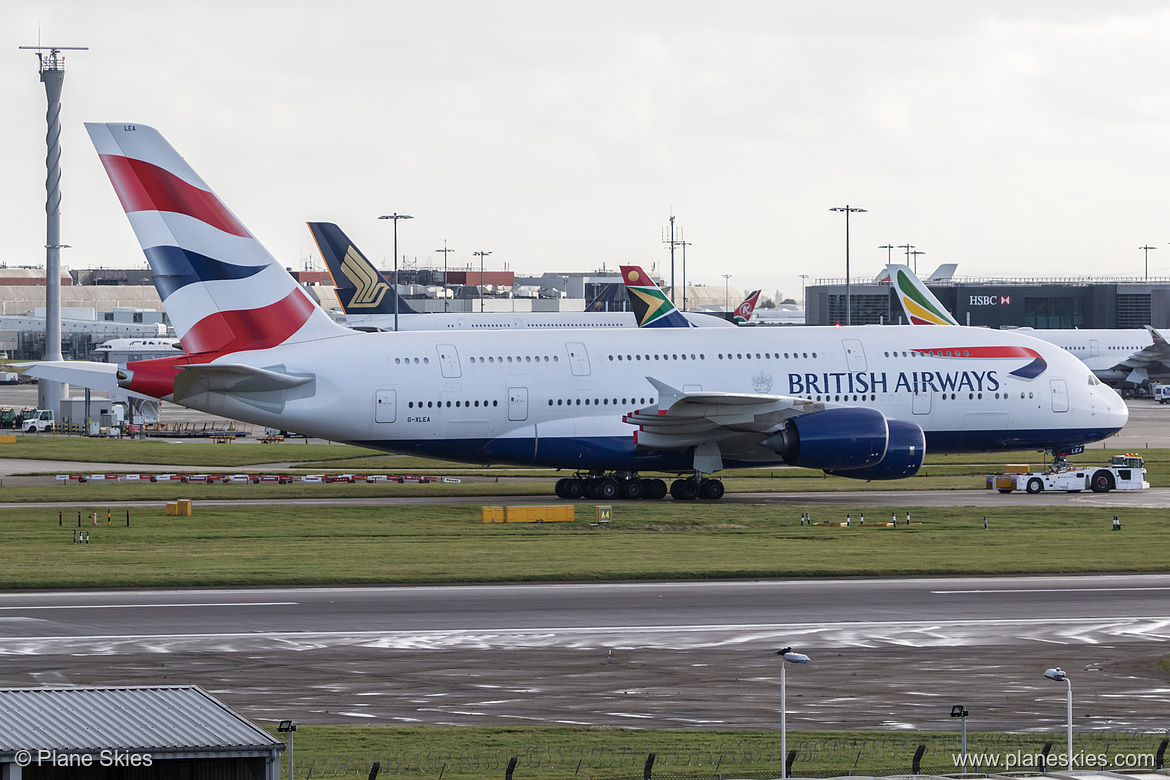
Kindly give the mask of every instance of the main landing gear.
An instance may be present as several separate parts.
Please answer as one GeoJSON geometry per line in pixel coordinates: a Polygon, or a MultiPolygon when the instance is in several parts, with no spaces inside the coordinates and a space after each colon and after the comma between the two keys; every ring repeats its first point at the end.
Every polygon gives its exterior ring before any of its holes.
{"type": "Polygon", "coordinates": [[[725,490],[721,479],[703,478],[699,475],[674,480],[668,489],[665,480],[654,478],[641,478],[634,472],[615,472],[608,474],[600,472],[591,472],[587,475],[562,478],[556,481],[555,490],[557,497],[570,500],[663,499],[669,493],[675,500],[688,501],[699,499],[706,500],[717,500],[723,497],[725,490]]]}

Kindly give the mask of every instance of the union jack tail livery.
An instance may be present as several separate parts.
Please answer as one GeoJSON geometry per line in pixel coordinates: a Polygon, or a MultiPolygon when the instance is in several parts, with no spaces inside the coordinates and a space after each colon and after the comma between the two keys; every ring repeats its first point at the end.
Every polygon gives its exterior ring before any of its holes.
{"type": "Polygon", "coordinates": [[[744,325],[749,322],[753,314],[762,290],[757,290],[750,293],[736,309],[733,314],[733,322],[738,325],[744,325]]]}
{"type": "Polygon", "coordinates": [[[326,315],[155,129],[143,125],[86,123],[86,127],[153,272],[156,287],[186,354],[216,356],[321,338],[346,332],[326,315]]]}
{"type": "Polygon", "coordinates": [[[660,327],[692,327],[692,325],[655,283],[651,277],[638,266],[626,266],[622,265],[621,269],[628,294],[639,328],[660,327]]]}

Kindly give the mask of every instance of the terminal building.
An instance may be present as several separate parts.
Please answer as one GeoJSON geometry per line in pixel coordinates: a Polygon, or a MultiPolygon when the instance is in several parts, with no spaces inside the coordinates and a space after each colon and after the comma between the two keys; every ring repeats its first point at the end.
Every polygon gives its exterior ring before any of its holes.
{"type": "MultiPolygon", "coordinates": [[[[1121,279],[987,279],[955,277],[943,280],[924,280],[929,289],[961,324],[991,328],[1028,327],[1039,329],[1117,329],[1170,326],[1170,279],[1147,280],[1121,279]]],[[[905,317],[889,284],[866,279],[850,281],[851,324],[899,324],[905,317]]],[[[845,280],[819,280],[807,288],[807,323],[814,325],[845,324],[845,280]]]]}

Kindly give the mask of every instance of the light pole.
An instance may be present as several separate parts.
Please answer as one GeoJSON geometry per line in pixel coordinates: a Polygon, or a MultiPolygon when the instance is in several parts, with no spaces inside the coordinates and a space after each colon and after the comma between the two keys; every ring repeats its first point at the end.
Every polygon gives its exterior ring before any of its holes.
{"type": "Polygon", "coordinates": [[[281,720],[277,729],[279,733],[287,733],[289,749],[288,752],[288,780],[293,780],[293,737],[297,727],[295,723],[291,720],[281,720]]]}
{"type": "Polygon", "coordinates": [[[849,229],[849,215],[852,213],[865,213],[866,209],[854,207],[847,205],[843,207],[832,207],[829,211],[840,212],[844,212],[845,216],[845,244],[846,296],[846,325],[851,325],[851,299],[850,276],[849,229]]]}
{"type": "Polygon", "coordinates": [[[691,243],[680,239],[679,244],[682,248],[682,255],[681,259],[682,263],[682,311],[686,312],[686,293],[687,289],[686,274],[686,247],[691,243]]]}
{"type": "Polygon", "coordinates": [[[1044,676],[1055,681],[1064,681],[1067,685],[1067,755],[1066,770],[1071,771],[1072,767],[1073,745],[1073,711],[1071,683],[1066,674],[1063,670],[1058,667],[1054,669],[1049,669],[1045,671],[1044,676]]]}
{"type": "Polygon", "coordinates": [[[806,287],[808,274],[800,274],[799,276],[802,280],[802,289],[801,308],[805,310],[807,318],[807,285],[806,287]]]}
{"type": "Polygon", "coordinates": [[[787,778],[786,720],[786,678],[785,671],[787,663],[809,663],[810,659],[808,655],[792,652],[792,647],[787,647],[775,653],[782,656],[781,671],[781,711],[782,765],[782,780],[787,778]]]}
{"type": "Polygon", "coordinates": [[[906,263],[908,267],[910,264],[910,252],[916,247],[913,245],[908,244],[904,245],[898,245],[897,248],[904,249],[906,250],[906,263]]]}
{"type": "Polygon", "coordinates": [[[908,254],[913,255],[913,270],[916,276],[917,274],[917,269],[916,265],[918,256],[925,254],[925,251],[914,250],[908,254]]]}
{"type": "Polygon", "coordinates": [[[478,256],[480,258],[481,270],[481,274],[479,278],[479,286],[481,305],[480,310],[482,314],[484,310],[484,258],[493,253],[489,251],[477,251],[472,253],[474,256],[478,256]]]}
{"type": "Polygon", "coordinates": [[[725,308],[730,310],[729,306],[729,302],[728,281],[731,275],[732,274],[722,274],[722,278],[724,278],[725,282],[725,308]]]}
{"type": "Polygon", "coordinates": [[[892,249],[895,247],[892,245],[881,245],[877,248],[887,249],[887,264],[892,263],[892,249]]]}
{"type": "Polygon", "coordinates": [[[394,229],[393,233],[394,261],[394,329],[396,333],[399,329],[398,260],[397,237],[397,225],[399,220],[414,218],[410,215],[407,215],[395,213],[391,215],[384,215],[377,218],[384,220],[388,219],[393,221],[394,229]]]}
{"type": "Polygon", "coordinates": [[[448,255],[455,250],[447,249],[447,242],[445,238],[444,243],[444,248],[435,250],[438,253],[444,253],[444,269],[443,284],[444,312],[448,312],[448,292],[447,277],[448,255]]]}
{"type": "Polygon", "coordinates": [[[954,705],[949,716],[961,718],[962,739],[961,744],[962,766],[962,773],[967,773],[967,746],[966,719],[969,714],[968,710],[962,705],[954,705]]]}
{"type": "Polygon", "coordinates": [[[1148,281],[1148,251],[1153,250],[1158,248],[1156,247],[1147,245],[1138,248],[1144,250],[1145,256],[1145,280],[1148,281]]]}

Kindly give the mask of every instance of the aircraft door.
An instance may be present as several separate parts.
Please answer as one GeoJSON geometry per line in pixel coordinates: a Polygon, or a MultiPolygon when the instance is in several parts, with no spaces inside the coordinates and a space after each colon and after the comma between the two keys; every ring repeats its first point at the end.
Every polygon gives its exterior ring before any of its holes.
{"type": "Polygon", "coordinates": [[[922,388],[915,392],[913,399],[912,410],[913,414],[922,415],[931,413],[932,397],[932,390],[928,388],[922,388]]]}
{"type": "Polygon", "coordinates": [[[396,390],[390,389],[378,389],[375,393],[375,423],[393,423],[396,419],[396,390]]]}
{"type": "Polygon", "coordinates": [[[1088,357],[1093,358],[1099,356],[1100,350],[1099,341],[1096,339],[1089,339],[1089,352],[1088,357]]]}
{"type": "Polygon", "coordinates": [[[438,344],[436,347],[443,377],[446,378],[459,378],[461,375],[461,371],[458,354],[456,348],[453,344],[438,344]]]}
{"type": "Polygon", "coordinates": [[[844,349],[847,360],[847,367],[850,372],[859,372],[866,371],[867,367],[864,349],[859,339],[848,338],[841,341],[844,349]]]}
{"type": "Polygon", "coordinates": [[[1069,401],[1067,385],[1065,379],[1051,379],[1050,384],[1052,411],[1059,413],[1067,412],[1069,409],[1069,401]]]}
{"type": "Polygon", "coordinates": [[[569,359],[571,369],[573,376],[586,376],[590,375],[590,367],[588,354],[585,345],[581,342],[567,342],[566,347],[569,359]]]}
{"type": "Polygon", "coordinates": [[[527,419],[528,413],[528,388],[518,387],[509,388],[509,396],[508,421],[523,421],[527,419]]]}

